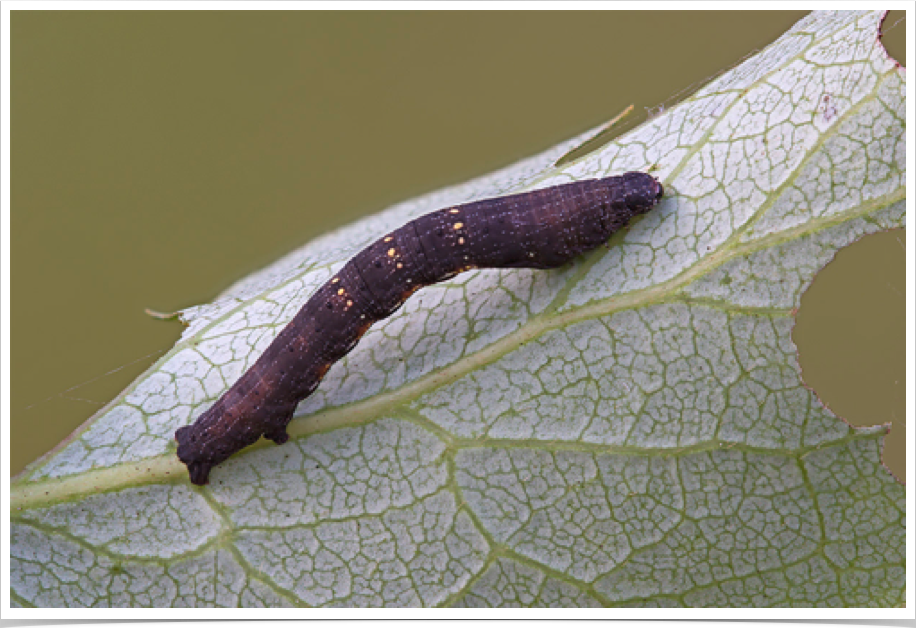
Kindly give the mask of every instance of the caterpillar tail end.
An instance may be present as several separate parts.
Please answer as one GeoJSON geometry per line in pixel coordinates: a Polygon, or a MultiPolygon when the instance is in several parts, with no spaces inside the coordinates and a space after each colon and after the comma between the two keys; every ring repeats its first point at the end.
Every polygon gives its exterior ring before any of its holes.
{"type": "Polygon", "coordinates": [[[208,484],[209,473],[211,468],[210,464],[202,462],[192,462],[187,464],[190,479],[191,483],[200,486],[208,484]]]}
{"type": "Polygon", "coordinates": [[[175,439],[178,444],[177,458],[187,466],[190,480],[193,484],[201,486],[208,484],[209,472],[213,465],[208,462],[191,460],[186,451],[191,434],[191,426],[185,426],[176,430],[175,435],[175,439]]]}

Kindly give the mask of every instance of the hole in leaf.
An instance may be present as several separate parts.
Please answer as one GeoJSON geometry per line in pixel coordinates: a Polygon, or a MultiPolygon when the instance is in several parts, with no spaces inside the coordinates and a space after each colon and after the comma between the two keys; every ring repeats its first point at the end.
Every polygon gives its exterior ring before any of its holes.
{"type": "Polygon", "coordinates": [[[881,25],[881,34],[879,40],[889,56],[900,64],[900,66],[905,67],[906,53],[906,12],[902,10],[888,11],[881,25]]]}
{"type": "Polygon", "coordinates": [[[802,297],[793,336],[798,352],[804,381],[832,411],[856,427],[892,423],[891,431],[885,436],[882,458],[884,463],[901,482],[905,475],[906,447],[905,403],[906,399],[906,357],[905,336],[906,302],[905,231],[900,229],[868,236],[843,249],[818,275],[802,297]]]}

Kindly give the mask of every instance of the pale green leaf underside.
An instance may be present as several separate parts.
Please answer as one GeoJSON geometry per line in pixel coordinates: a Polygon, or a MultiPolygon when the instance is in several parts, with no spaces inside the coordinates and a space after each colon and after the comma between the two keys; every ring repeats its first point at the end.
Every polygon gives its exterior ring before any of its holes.
{"type": "Polygon", "coordinates": [[[13,483],[11,603],[18,606],[279,606],[283,605],[654,606],[899,605],[904,598],[904,490],[879,463],[882,428],[855,430],[834,415],[802,383],[790,334],[800,294],[836,251],[864,234],[905,225],[905,75],[875,40],[881,13],[815,12],[772,46],[714,81],[685,102],[593,153],[557,169],[552,164],[585,136],[489,176],[404,203],[318,240],[235,285],[214,303],[183,312],[189,327],[176,347],[72,438],[13,483]],[[603,249],[560,271],[475,271],[417,293],[399,313],[372,329],[350,356],[333,367],[317,392],[299,407],[288,445],[252,448],[215,469],[208,488],[192,487],[174,456],[173,431],[196,417],[247,368],[317,286],[365,244],[411,218],[450,204],[570,181],[648,168],[664,182],[668,194],[660,206],[603,249]]]}

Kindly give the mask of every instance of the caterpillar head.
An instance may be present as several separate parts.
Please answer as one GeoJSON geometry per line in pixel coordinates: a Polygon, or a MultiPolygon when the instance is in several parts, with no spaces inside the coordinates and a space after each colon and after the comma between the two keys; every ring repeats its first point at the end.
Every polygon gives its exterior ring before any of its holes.
{"type": "Polygon", "coordinates": [[[624,197],[627,205],[634,215],[646,213],[654,207],[664,195],[664,189],[660,182],[651,175],[640,172],[629,172],[622,175],[624,190],[624,197]]]}

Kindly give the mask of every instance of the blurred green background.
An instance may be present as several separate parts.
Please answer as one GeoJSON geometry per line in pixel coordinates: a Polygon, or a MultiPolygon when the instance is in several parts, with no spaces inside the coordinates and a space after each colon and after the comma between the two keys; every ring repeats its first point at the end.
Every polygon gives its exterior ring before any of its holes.
{"type": "MultiPolygon", "coordinates": [[[[621,126],[624,130],[643,121],[649,108],[673,105],[714,75],[777,38],[806,12],[386,12],[13,11],[11,19],[11,273],[11,473],[15,473],[61,440],[131,382],[179,338],[181,323],[151,319],[143,309],[172,311],[211,300],[229,284],[326,231],[410,197],[489,172],[606,121],[633,102],[635,110],[621,126]]],[[[796,333],[806,378],[833,409],[856,424],[873,424],[898,419],[886,449],[888,465],[902,474],[905,385],[903,234],[876,235],[849,249],[827,270],[834,279],[806,295],[796,333]]],[[[904,23],[898,24],[884,41],[903,61],[904,23]]]]}

